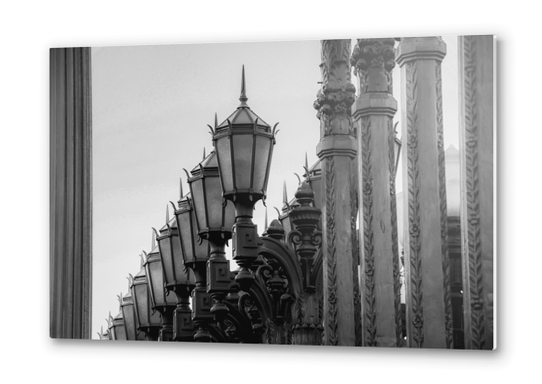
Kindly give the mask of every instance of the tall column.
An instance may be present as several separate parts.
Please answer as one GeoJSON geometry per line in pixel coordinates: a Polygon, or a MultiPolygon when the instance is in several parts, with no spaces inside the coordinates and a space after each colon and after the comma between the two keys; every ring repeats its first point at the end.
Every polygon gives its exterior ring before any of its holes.
{"type": "Polygon", "coordinates": [[[91,174],[91,87],[90,48],[55,48],[50,50],[50,304],[50,338],[66,338],[91,339],[91,275],[92,271],[91,230],[92,205],[91,192],[92,179],[91,174]]]}
{"type": "Polygon", "coordinates": [[[321,44],[322,54],[321,70],[322,74],[322,88],[318,93],[314,106],[318,111],[317,115],[320,120],[320,141],[317,147],[317,155],[321,159],[322,177],[322,194],[325,198],[322,206],[324,314],[324,345],[360,345],[359,334],[359,299],[359,285],[357,271],[356,247],[354,245],[357,208],[357,170],[356,157],[357,147],[350,109],[355,99],[355,87],[350,81],[350,40],[323,40],[321,44]]]}
{"type": "Polygon", "coordinates": [[[447,250],[447,217],[444,150],[443,143],[441,62],[446,53],[446,46],[440,37],[425,37],[423,38],[406,38],[401,41],[397,53],[397,62],[401,66],[403,82],[402,93],[403,111],[402,140],[405,144],[403,152],[403,174],[404,206],[408,211],[404,224],[405,231],[404,236],[407,335],[409,347],[422,348],[452,348],[451,294],[449,276],[449,266],[447,250]]]}
{"type": "Polygon", "coordinates": [[[465,349],[493,349],[493,322],[494,318],[493,297],[493,182],[493,116],[494,95],[493,91],[494,81],[493,53],[494,41],[493,36],[465,36],[459,38],[459,65],[461,108],[460,134],[461,174],[461,194],[460,203],[463,246],[462,252],[463,274],[465,341],[465,349]]]}
{"type": "Polygon", "coordinates": [[[400,271],[398,251],[397,224],[397,213],[395,191],[395,138],[393,118],[397,109],[397,102],[392,94],[392,76],[391,72],[395,65],[395,39],[358,39],[351,60],[355,73],[359,80],[359,95],[354,106],[353,113],[358,134],[358,162],[360,170],[359,190],[360,204],[359,231],[362,242],[360,265],[361,265],[361,318],[363,341],[363,346],[398,347],[401,342],[401,328],[400,271]]]}

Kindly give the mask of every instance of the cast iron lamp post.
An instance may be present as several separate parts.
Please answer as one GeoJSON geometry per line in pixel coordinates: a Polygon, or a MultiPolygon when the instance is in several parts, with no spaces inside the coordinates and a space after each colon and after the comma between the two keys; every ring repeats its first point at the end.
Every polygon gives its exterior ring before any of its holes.
{"type": "Polygon", "coordinates": [[[265,199],[275,136],[276,124],[273,129],[253,112],[248,106],[245,85],[245,74],[243,65],[241,95],[239,99],[241,103],[235,112],[221,124],[213,129],[213,144],[216,150],[220,180],[224,198],[233,202],[235,207],[235,217],[233,245],[233,258],[241,268],[235,278],[241,289],[247,291],[254,280],[254,276],[250,271],[251,266],[258,256],[258,249],[261,245],[256,226],[252,221],[254,206],[258,200],[265,199]]]}
{"type": "MultiPolygon", "coordinates": [[[[205,264],[197,261],[203,259],[196,255],[196,261],[188,263],[194,266],[196,281],[193,298],[193,317],[197,330],[194,336],[194,341],[211,341],[211,335],[206,326],[212,319],[223,320],[229,311],[223,301],[228,293],[231,282],[230,277],[229,262],[225,257],[225,244],[231,238],[234,219],[234,207],[222,198],[222,191],[220,183],[216,153],[213,151],[191,171],[191,177],[187,171],[188,180],[198,232],[201,241],[206,240],[209,245],[209,256],[205,264]],[[212,298],[212,307],[210,298],[212,298]]],[[[188,241],[189,235],[182,240],[188,241]]]]}
{"type": "Polygon", "coordinates": [[[159,341],[172,341],[173,337],[173,313],[176,306],[174,295],[167,294],[164,283],[163,269],[158,247],[156,246],[153,238],[152,250],[148,255],[143,251],[144,255],[147,257],[144,265],[148,281],[149,291],[151,298],[152,308],[160,313],[161,317],[161,327],[158,338],[159,341]]]}
{"type": "Polygon", "coordinates": [[[157,238],[160,256],[162,263],[165,288],[169,291],[173,291],[176,295],[177,303],[174,314],[173,340],[178,341],[192,341],[192,327],[189,318],[190,310],[189,301],[191,292],[195,285],[194,273],[184,265],[184,261],[181,249],[181,244],[179,240],[179,233],[176,219],[169,220],[169,208],[166,217],[166,225],[160,230],[160,234],[157,238]]]}
{"type": "Polygon", "coordinates": [[[130,274],[130,287],[134,305],[136,320],[137,330],[144,333],[148,341],[157,341],[159,332],[161,326],[160,321],[160,316],[159,312],[152,309],[152,301],[149,292],[148,281],[144,264],[145,260],[143,258],[142,268],[133,278],[130,274]]]}

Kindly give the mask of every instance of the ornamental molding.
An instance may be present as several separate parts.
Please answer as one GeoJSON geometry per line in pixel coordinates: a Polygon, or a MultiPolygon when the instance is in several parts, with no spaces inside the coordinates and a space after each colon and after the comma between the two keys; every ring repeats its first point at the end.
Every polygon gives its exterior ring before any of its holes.
{"type": "Polygon", "coordinates": [[[424,341],[424,330],[423,301],[421,249],[420,216],[420,171],[418,161],[419,152],[418,143],[418,118],[417,95],[417,61],[406,62],[406,86],[407,126],[407,151],[408,183],[408,196],[409,254],[410,280],[409,279],[410,293],[409,291],[411,306],[411,324],[413,328],[412,339],[418,348],[422,348],[424,341]]]}
{"type": "Polygon", "coordinates": [[[467,218],[466,223],[467,228],[468,270],[468,286],[470,297],[470,302],[464,304],[470,307],[471,337],[472,349],[483,349],[485,345],[485,321],[483,293],[482,252],[480,216],[480,181],[478,153],[479,127],[476,82],[476,41],[475,36],[465,36],[463,39],[464,75],[465,137],[465,145],[466,191],[467,218]]]}

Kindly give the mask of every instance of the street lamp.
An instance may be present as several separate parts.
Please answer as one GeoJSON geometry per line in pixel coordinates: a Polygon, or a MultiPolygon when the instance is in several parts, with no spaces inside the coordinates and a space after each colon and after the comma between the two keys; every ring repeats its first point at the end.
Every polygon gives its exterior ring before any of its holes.
{"type": "Polygon", "coordinates": [[[140,332],[144,332],[147,336],[147,340],[154,341],[158,340],[158,335],[161,325],[159,312],[152,309],[152,301],[150,297],[146,271],[143,263],[141,270],[132,278],[130,274],[131,282],[131,289],[135,312],[137,328],[140,332]]]}
{"type": "Polygon", "coordinates": [[[247,103],[244,66],[243,65],[241,91],[239,107],[221,124],[212,129],[213,143],[217,154],[220,179],[224,198],[233,202],[235,206],[235,218],[233,246],[233,259],[238,263],[240,270],[234,279],[245,292],[255,280],[249,269],[252,263],[258,256],[258,248],[261,243],[258,236],[256,226],[252,221],[253,208],[258,200],[265,199],[274,142],[276,125],[273,129],[250,109],[247,103]]]}
{"type": "Polygon", "coordinates": [[[146,257],[146,260],[144,265],[148,281],[149,291],[151,298],[152,308],[161,314],[162,324],[158,339],[160,341],[171,341],[173,338],[173,330],[172,326],[173,318],[173,312],[176,306],[174,295],[167,294],[164,284],[164,278],[162,264],[159,252],[158,246],[155,245],[154,236],[153,239],[152,250],[148,255],[143,251],[146,257]]]}
{"type": "Polygon", "coordinates": [[[180,327],[174,327],[173,332],[174,332],[173,339],[177,341],[192,341],[192,335],[191,322],[188,322],[190,314],[189,300],[191,292],[195,285],[194,273],[185,265],[180,243],[178,226],[175,218],[169,220],[169,209],[167,209],[166,220],[166,225],[160,230],[160,234],[157,238],[160,256],[162,263],[166,290],[175,292],[177,303],[174,315],[174,324],[177,323],[177,316],[180,321],[180,327]]]}
{"type": "MultiPolygon", "coordinates": [[[[214,318],[219,320],[224,319],[228,312],[228,308],[223,301],[228,292],[231,282],[230,277],[229,262],[225,257],[225,244],[231,238],[235,212],[232,204],[223,199],[216,153],[213,151],[188,174],[186,170],[194,214],[200,240],[207,240],[210,248],[208,259],[205,264],[201,262],[192,262],[196,277],[196,285],[193,296],[193,319],[197,328],[194,340],[199,341],[208,341],[212,338],[207,329],[208,322],[214,318]],[[212,307],[210,298],[212,298],[212,307]]],[[[203,254],[192,253],[186,257],[195,257],[202,261],[203,254]]],[[[189,235],[182,239],[187,241],[187,249],[189,249],[189,235]]]]}
{"type": "Polygon", "coordinates": [[[123,341],[127,340],[126,330],[124,324],[124,320],[122,315],[122,311],[119,311],[119,313],[116,317],[112,319],[112,326],[110,334],[111,332],[113,339],[114,340],[119,340],[123,341]]]}
{"type": "Polygon", "coordinates": [[[122,312],[122,316],[124,320],[124,325],[126,333],[126,340],[136,340],[137,338],[136,322],[135,315],[132,298],[130,293],[128,293],[124,296],[120,295],[119,294],[118,299],[120,303],[120,308],[122,312]]]}

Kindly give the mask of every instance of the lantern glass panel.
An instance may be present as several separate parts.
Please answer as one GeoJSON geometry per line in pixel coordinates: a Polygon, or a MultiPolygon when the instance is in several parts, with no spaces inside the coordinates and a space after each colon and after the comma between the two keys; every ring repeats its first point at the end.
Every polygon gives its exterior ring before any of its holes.
{"type": "Polygon", "coordinates": [[[203,187],[203,179],[199,178],[191,182],[190,186],[194,204],[194,208],[196,215],[197,221],[197,225],[199,230],[203,230],[209,227],[206,218],[206,210],[204,194],[203,187]]]}
{"type": "Polygon", "coordinates": [[[135,307],[140,327],[144,326],[145,327],[149,325],[149,311],[148,288],[148,284],[135,284],[132,289],[135,307]]]}
{"type": "Polygon", "coordinates": [[[165,306],[166,302],[164,290],[164,284],[162,267],[160,261],[156,261],[147,263],[147,275],[151,283],[152,293],[153,307],[158,306],[165,306]]]}
{"type": "Polygon", "coordinates": [[[191,219],[192,211],[186,211],[180,214],[179,212],[178,216],[179,241],[181,245],[182,254],[184,262],[189,262],[195,259],[194,250],[194,241],[192,224],[191,219]]]}
{"type": "Polygon", "coordinates": [[[266,176],[269,170],[267,168],[269,163],[269,159],[272,142],[272,138],[261,136],[256,136],[255,160],[254,171],[254,178],[253,189],[256,191],[264,191],[266,186],[265,187],[265,182],[266,176]]]}
{"type": "Polygon", "coordinates": [[[161,259],[164,271],[165,279],[165,284],[172,284],[174,281],[174,274],[172,252],[170,238],[166,236],[159,240],[159,246],[161,259]]]}
{"type": "Polygon", "coordinates": [[[208,228],[218,228],[222,227],[223,223],[223,217],[222,191],[220,183],[219,177],[205,177],[205,190],[207,197],[207,214],[209,219],[208,228]]]}
{"type": "Polygon", "coordinates": [[[236,189],[241,190],[247,190],[251,188],[252,163],[253,143],[253,135],[252,134],[238,134],[232,136],[234,152],[234,163],[235,185],[236,189]]]}
{"type": "Polygon", "coordinates": [[[230,136],[226,136],[221,138],[216,141],[217,153],[219,164],[220,171],[220,175],[223,185],[224,191],[230,191],[234,189],[233,182],[233,177],[232,172],[233,172],[231,156],[231,141],[230,136]]]}
{"type": "Polygon", "coordinates": [[[128,340],[136,340],[136,325],[134,308],[133,303],[129,303],[122,306],[122,310],[124,322],[126,329],[126,335],[128,340]]]}

